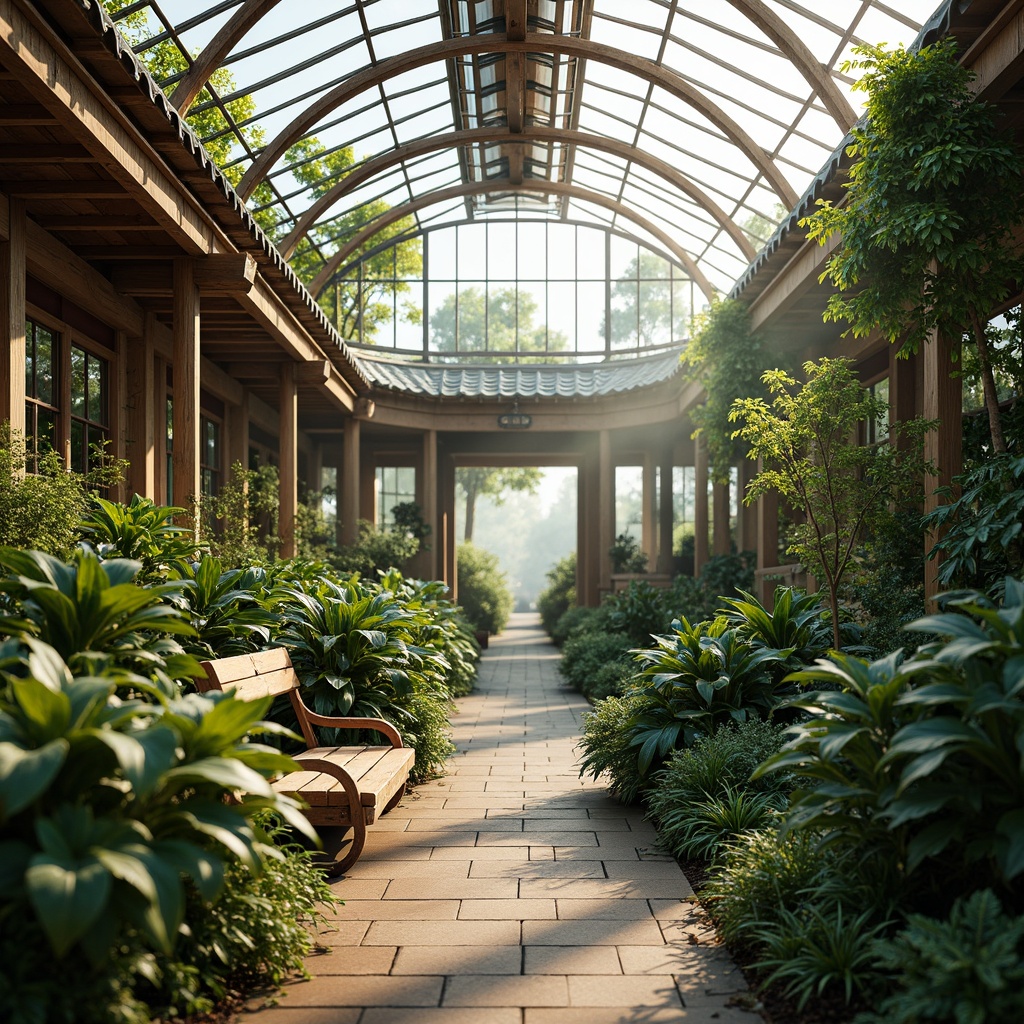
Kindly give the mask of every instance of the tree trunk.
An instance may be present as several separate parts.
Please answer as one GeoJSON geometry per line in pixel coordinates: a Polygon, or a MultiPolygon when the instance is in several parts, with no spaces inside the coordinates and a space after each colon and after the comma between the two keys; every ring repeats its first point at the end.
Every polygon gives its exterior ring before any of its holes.
{"type": "Polygon", "coordinates": [[[973,313],[972,318],[976,346],[978,351],[985,405],[988,415],[993,454],[1002,454],[1006,452],[1006,444],[1002,428],[998,398],[991,362],[991,355],[988,338],[984,326],[977,315],[973,313]]]}

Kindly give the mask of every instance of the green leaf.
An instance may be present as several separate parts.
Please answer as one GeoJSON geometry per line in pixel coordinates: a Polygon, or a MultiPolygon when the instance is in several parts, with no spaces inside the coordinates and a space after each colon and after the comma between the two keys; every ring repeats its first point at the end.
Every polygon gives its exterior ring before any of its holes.
{"type": "Polygon", "coordinates": [[[102,865],[92,858],[74,861],[58,861],[43,854],[36,854],[31,858],[30,865],[25,874],[25,886],[30,901],[57,957],[62,958],[106,908],[112,885],[111,876],[102,865]]]}
{"type": "Polygon", "coordinates": [[[66,739],[61,738],[52,741],[37,749],[25,750],[11,743],[0,741],[0,819],[6,820],[32,804],[47,790],[56,778],[66,759],[70,746],[66,739]]]}

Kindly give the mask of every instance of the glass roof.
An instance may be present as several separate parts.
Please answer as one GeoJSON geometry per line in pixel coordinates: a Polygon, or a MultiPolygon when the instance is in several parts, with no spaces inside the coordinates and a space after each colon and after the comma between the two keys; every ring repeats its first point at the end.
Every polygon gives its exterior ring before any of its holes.
{"type": "Polygon", "coordinates": [[[350,270],[357,255],[381,241],[371,224],[405,236],[436,226],[514,216],[605,226],[635,237],[679,266],[705,296],[728,290],[861,113],[860,98],[839,68],[858,42],[910,43],[934,10],[935,0],[582,0],[356,0],[337,4],[299,0],[106,0],[112,16],[207,144],[215,147],[231,179],[285,255],[303,254],[302,278],[316,295],[350,270]]]}

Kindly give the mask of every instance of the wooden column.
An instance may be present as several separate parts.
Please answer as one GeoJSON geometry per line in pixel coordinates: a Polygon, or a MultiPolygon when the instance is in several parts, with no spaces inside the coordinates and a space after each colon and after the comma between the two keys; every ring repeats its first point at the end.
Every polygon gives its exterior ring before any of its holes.
{"type": "MultiPolygon", "coordinates": [[[[779,561],[778,550],[779,545],[778,512],[779,505],[777,492],[771,491],[761,496],[757,502],[757,570],[776,567],[779,561]]],[[[761,574],[758,578],[760,593],[755,593],[767,607],[771,607],[771,598],[774,592],[774,583],[767,583],[761,574]]]]}
{"type": "Polygon", "coordinates": [[[168,419],[167,415],[168,365],[163,356],[156,354],[154,358],[154,389],[153,393],[154,425],[154,460],[156,495],[158,503],[173,504],[170,482],[168,475],[168,419]]]}
{"type": "Polygon", "coordinates": [[[125,449],[128,462],[128,486],[129,496],[134,494],[157,499],[157,458],[164,455],[157,448],[157,436],[163,439],[163,431],[157,429],[163,422],[165,409],[156,403],[156,370],[153,340],[156,314],[146,313],[142,336],[127,338],[125,345],[126,381],[126,406],[125,449]]]}
{"type": "Polygon", "coordinates": [[[172,504],[185,508],[192,517],[201,492],[200,471],[200,431],[199,427],[200,403],[200,294],[195,278],[195,268],[192,260],[180,259],[174,264],[172,392],[173,443],[172,452],[173,482],[172,504]]]}
{"type": "Polygon", "coordinates": [[[298,502],[298,429],[297,425],[298,411],[297,390],[293,363],[282,365],[279,394],[279,534],[281,539],[280,556],[284,558],[294,557],[297,550],[295,530],[298,502]]]}
{"type": "Polygon", "coordinates": [[[427,579],[436,579],[440,574],[437,563],[439,547],[438,539],[441,533],[438,511],[438,463],[437,430],[425,430],[422,437],[421,479],[417,489],[420,495],[421,513],[426,523],[430,528],[430,534],[426,541],[429,550],[422,550],[419,559],[423,576],[427,579]]]}
{"type": "Polygon", "coordinates": [[[7,240],[0,242],[0,329],[4,352],[0,362],[0,422],[8,421],[12,431],[23,438],[25,433],[25,378],[26,356],[25,317],[26,265],[26,237],[27,231],[24,201],[11,198],[9,202],[9,231],[7,240]]]}
{"type": "Polygon", "coordinates": [[[712,549],[714,555],[729,555],[731,548],[730,508],[730,484],[726,482],[713,484],[713,502],[712,549]]]}
{"type": "MultiPolygon", "coordinates": [[[[934,465],[936,472],[925,476],[924,489],[924,512],[929,512],[946,502],[934,493],[938,487],[949,486],[962,467],[962,382],[952,374],[959,366],[959,341],[937,333],[922,349],[924,386],[923,414],[926,419],[939,421],[938,427],[925,436],[924,457],[934,465]]],[[[925,600],[933,598],[940,590],[937,577],[939,564],[936,559],[925,561],[925,600]]],[[[941,535],[932,530],[925,538],[925,552],[930,551],[941,535]]]]}
{"type": "Polygon", "coordinates": [[[595,446],[588,446],[579,463],[578,476],[578,497],[577,580],[576,585],[577,605],[596,608],[600,603],[601,556],[599,539],[598,514],[600,502],[598,452],[595,446]]]}
{"type": "Polygon", "coordinates": [[[360,491],[361,483],[360,460],[360,446],[361,422],[353,417],[349,417],[345,422],[343,441],[343,456],[342,471],[339,475],[338,484],[338,512],[340,520],[341,542],[345,545],[355,544],[358,538],[358,521],[360,517],[360,491]]]}
{"type": "Polygon", "coordinates": [[[237,463],[246,471],[249,467],[250,422],[249,395],[248,390],[243,390],[241,401],[238,405],[229,405],[227,409],[226,470],[229,477],[233,466],[237,463]]]}
{"type": "Polygon", "coordinates": [[[703,437],[698,437],[695,444],[694,501],[694,576],[698,578],[708,559],[709,513],[708,490],[708,457],[703,437]]]}
{"type": "Polygon", "coordinates": [[[658,532],[655,525],[657,516],[656,499],[656,468],[654,457],[649,453],[645,453],[642,464],[642,509],[641,532],[641,549],[647,556],[649,570],[653,571],[656,565],[658,532]]]}
{"type": "Polygon", "coordinates": [[[758,537],[757,504],[747,505],[743,502],[749,485],[755,475],[756,466],[753,460],[745,458],[741,461],[738,471],[739,503],[739,536],[738,547],[744,551],[754,551],[758,549],[758,537]]]}
{"type": "Polygon", "coordinates": [[[450,455],[439,455],[439,464],[440,472],[439,483],[441,510],[440,519],[440,537],[427,540],[437,546],[441,565],[442,579],[452,589],[455,581],[456,521],[456,478],[454,461],[450,455]]]}
{"type": "Polygon", "coordinates": [[[657,572],[672,574],[674,566],[673,555],[674,512],[673,475],[674,456],[671,448],[666,448],[661,455],[658,529],[658,551],[657,572]]]}
{"type": "Polygon", "coordinates": [[[908,358],[897,358],[898,346],[891,345],[889,351],[889,413],[890,421],[906,421],[914,418],[918,411],[918,380],[921,356],[920,352],[908,358]]]}
{"type": "Polygon", "coordinates": [[[597,534],[599,577],[599,587],[602,592],[610,592],[612,567],[610,551],[615,539],[615,474],[612,456],[611,435],[609,430],[601,430],[599,434],[598,455],[598,497],[597,534]]]}

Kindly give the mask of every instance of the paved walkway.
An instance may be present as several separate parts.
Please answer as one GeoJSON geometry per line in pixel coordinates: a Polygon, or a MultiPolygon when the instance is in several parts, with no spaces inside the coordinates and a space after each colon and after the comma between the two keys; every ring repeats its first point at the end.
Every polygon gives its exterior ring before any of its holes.
{"type": "Polygon", "coordinates": [[[742,977],[695,913],[689,885],[674,860],[656,852],[654,831],[639,811],[610,799],[601,785],[579,778],[575,751],[585,699],[565,687],[557,672],[558,655],[531,615],[519,615],[483,656],[478,691],[461,701],[452,725],[458,749],[447,777],[420,787],[370,830],[362,858],[334,887],[346,903],[336,913],[337,930],[321,937],[332,949],[308,961],[314,980],[291,985],[276,1006],[244,1017],[245,1024],[660,1024],[758,1024],[761,1016],[730,1006],[730,998],[745,989],[742,977]]]}

